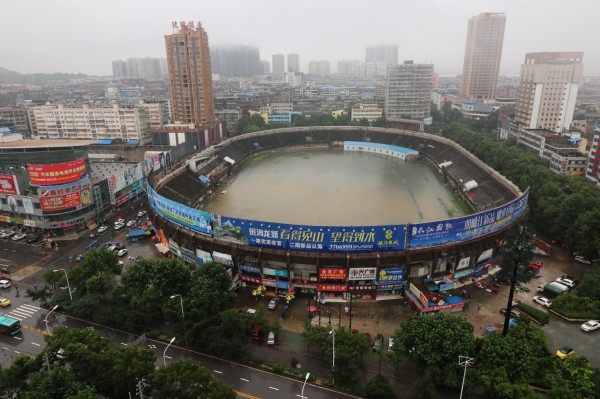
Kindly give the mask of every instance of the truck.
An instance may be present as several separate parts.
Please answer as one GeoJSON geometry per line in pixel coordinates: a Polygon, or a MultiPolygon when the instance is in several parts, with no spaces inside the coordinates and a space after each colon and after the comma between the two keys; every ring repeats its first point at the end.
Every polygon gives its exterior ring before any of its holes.
{"type": "Polygon", "coordinates": [[[544,285],[538,285],[537,290],[546,294],[549,296],[555,297],[563,294],[566,293],[569,289],[568,287],[562,284],[556,282],[552,282],[544,285]]]}

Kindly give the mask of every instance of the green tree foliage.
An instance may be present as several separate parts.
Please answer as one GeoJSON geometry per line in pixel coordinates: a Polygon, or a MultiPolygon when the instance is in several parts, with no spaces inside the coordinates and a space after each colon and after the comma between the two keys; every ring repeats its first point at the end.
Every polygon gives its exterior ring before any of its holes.
{"type": "Polygon", "coordinates": [[[168,365],[155,372],[152,381],[152,398],[159,399],[169,399],[173,398],[184,399],[212,398],[231,399],[236,399],[237,395],[232,389],[216,379],[203,367],[191,360],[187,359],[169,363],[168,365]]]}
{"type": "Polygon", "coordinates": [[[535,154],[511,141],[500,141],[486,135],[474,132],[462,123],[451,123],[444,132],[445,136],[459,144],[523,189],[530,187],[529,205],[531,213],[531,219],[537,231],[559,242],[564,242],[570,250],[590,259],[598,258],[600,247],[600,192],[584,179],[557,175],[550,171],[545,163],[535,154]]]}
{"type": "Polygon", "coordinates": [[[548,396],[552,399],[578,399],[599,397],[600,391],[596,385],[594,379],[594,371],[591,367],[587,359],[576,354],[567,358],[556,362],[555,369],[551,372],[547,373],[545,377],[546,382],[551,386],[548,396]]]}
{"type": "Polygon", "coordinates": [[[231,278],[224,269],[222,265],[212,262],[208,262],[199,267],[194,268],[192,275],[192,283],[186,299],[191,307],[196,309],[203,315],[207,315],[215,314],[233,307],[235,300],[234,293],[230,290],[232,282],[231,278]]]}
{"type": "Polygon", "coordinates": [[[333,367],[333,334],[326,333],[328,338],[326,342],[322,343],[322,349],[324,353],[325,360],[329,362],[332,367],[332,374],[337,385],[349,387],[354,387],[358,384],[359,372],[359,357],[369,349],[369,343],[364,335],[360,334],[352,334],[349,329],[338,327],[335,331],[335,367],[333,367]]]}
{"type": "Polygon", "coordinates": [[[263,117],[260,114],[256,113],[248,116],[245,116],[239,120],[236,129],[235,135],[245,134],[266,129],[267,125],[263,117]]]}
{"type": "Polygon", "coordinates": [[[327,343],[329,331],[326,327],[320,326],[312,325],[309,319],[303,320],[303,330],[301,334],[307,347],[307,351],[310,352],[311,347],[315,348],[316,347],[321,348],[327,343]]]}
{"type": "Polygon", "coordinates": [[[480,376],[480,380],[481,386],[486,390],[486,397],[497,399],[534,399],[539,398],[528,384],[522,383],[510,383],[505,368],[498,368],[480,376]]]}
{"type": "Polygon", "coordinates": [[[528,267],[534,258],[533,245],[531,242],[532,235],[529,229],[519,223],[513,223],[505,236],[506,243],[501,251],[503,258],[500,271],[494,276],[500,281],[508,284],[512,283],[514,277],[517,289],[521,291],[527,291],[526,284],[536,275],[536,270],[528,267]]]}
{"type": "Polygon", "coordinates": [[[411,399],[435,399],[438,397],[434,385],[432,378],[429,372],[425,372],[415,383],[411,389],[408,398],[411,399]]]}
{"type": "Polygon", "coordinates": [[[388,378],[379,373],[378,372],[367,384],[365,390],[365,399],[395,399],[396,397],[388,378]]]}
{"type": "Polygon", "coordinates": [[[372,126],[375,127],[386,127],[387,119],[383,116],[376,119],[376,120],[372,122],[372,126]]]}
{"type": "Polygon", "coordinates": [[[7,398],[17,397],[16,394],[26,388],[27,379],[29,374],[39,370],[41,362],[34,359],[28,356],[18,356],[12,363],[11,367],[7,369],[0,369],[0,392],[7,398]]]}
{"type": "Polygon", "coordinates": [[[52,399],[56,398],[75,399],[95,399],[98,397],[94,387],[78,381],[70,369],[59,367],[49,371],[43,370],[39,372],[31,374],[26,388],[22,393],[21,397],[25,399],[52,399]]]}

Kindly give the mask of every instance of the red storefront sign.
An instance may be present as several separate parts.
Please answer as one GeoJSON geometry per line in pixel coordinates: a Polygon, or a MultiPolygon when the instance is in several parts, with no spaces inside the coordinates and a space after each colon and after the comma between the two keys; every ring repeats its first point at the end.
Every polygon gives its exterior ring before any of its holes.
{"type": "Polygon", "coordinates": [[[81,205],[80,195],[81,194],[78,192],[63,195],[50,197],[40,197],[40,202],[42,211],[53,211],[71,208],[81,205]]]}
{"type": "Polygon", "coordinates": [[[27,168],[32,186],[33,185],[59,185],[74,182],[80,180],[81,176],[86,170],[84,159],[81,158],[74,161],[56,164],[27,164],[27,168]]]}
{"type": "Polygon", "coordinates": [[[240,278],[240,280],[257,284],[262,285],[262,281],[261,279],[248,277],[241,275],[240,278]]]}
{"type": "Polygon", "coordinates": [[[321,292],[346,292],[348,291],[348,287],[347,285],[339,284],[318,284],[317,286],[317,290],[321,292]]]}
{"type": "Polygon", "coordinates": [[[20,194],[15,175],[5,174],[0,174],[0,193],[7,194],[13,194],[20,195],[20,194]]]}
{"type": "Polygon", "coordinates": [[[319,279],[336,280],[346,280],[347,278],[347,269],[337,268],[323,268],[319,269],[319,279]]]}

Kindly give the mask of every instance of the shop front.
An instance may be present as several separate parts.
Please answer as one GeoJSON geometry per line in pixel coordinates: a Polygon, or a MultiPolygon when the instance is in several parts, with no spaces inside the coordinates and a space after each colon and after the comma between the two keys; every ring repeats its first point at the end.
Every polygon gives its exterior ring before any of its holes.
{"type": "Polygon", "coordinates": [[[319,269],[319,281],[317,285],[318,297],[319,301],[322,303],[328,300],[344,300],[343,294],[348,292],[347,277],[348,279],[348,270],[344,268],[325,267],[319,269]]]}
{"type": "Polygon", "coordinates": [[[370,299],[375,300],[377,296],[377,286],[375,282],[377,275],[377,267],[355,267],[349,269],[348,278],[348,289],[353,299],[370,299]]]}
{"type": "Polygon", "coordinates": [[[290,264],[291,280],[291,289],[295,290],[297,294],[302,293],[313,295],[317,294],[318,274],[316,266],[317,265],[294,263],[290,264]]]}
{"type": "Polygon", "coordinates": [[[419,314],[429,314],[443,312],[457,313],[462,311],[464,304],[461,298],[454,296],[443,296],[427,292],[425,286],[423,285],[419,287],[412,283],[405,283],[405,294],[407,298],[419,314]]]}
{"type": "Polygon", "coordinates": [[[382,268],[379,269],[377,283],[377,292],[378,298],[386,297],[397,297],[401,295],[403,291],[403,287],[402,283],[405,275],[405,268],[394,266],[382,268]]]}
{"type": "Polygon", "coordinates": [[[263,266],[262,271],[263,285],[269,287],[273,287],[277,293],[287,293],[289,286],[289,275],[287,269],[287,264],[282,262],[272,262],[266,263],[263,266]]]}

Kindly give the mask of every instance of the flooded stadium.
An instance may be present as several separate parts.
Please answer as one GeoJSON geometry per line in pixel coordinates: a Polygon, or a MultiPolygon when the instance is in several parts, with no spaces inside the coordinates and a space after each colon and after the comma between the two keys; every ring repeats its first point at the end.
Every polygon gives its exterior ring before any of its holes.
{"type": "Polygon", "coordinates": [[[232,176],[224,180],[215,193],[204,200],[200,208],[218,214],[248,219],[295,224],[316,225],[366,225],[397,224],[445,219],[464,215],[453,193],[444,185],[439,176],[426,161],[405,161],[395,158],[361,152],[345,151],[340,147],[334,148],[300,149],[271,152],[245,162],[232,176]]]}

